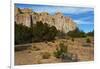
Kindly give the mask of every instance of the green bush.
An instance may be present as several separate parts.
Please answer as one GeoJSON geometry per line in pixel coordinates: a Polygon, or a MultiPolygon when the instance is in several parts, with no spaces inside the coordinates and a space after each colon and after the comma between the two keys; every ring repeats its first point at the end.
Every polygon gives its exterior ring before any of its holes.
{"type": "Polygon", "coordinates": [[[78,61],[78,55],[77,54],[73,54],[68,52],[68,47],[66,46],[62,43],[61,44],[60,42],[59,47],[58,46],[55,52],[54,51],[54,56],[57,58],[61,59],[63,62],[74,62],[78,61]]]}
{"type": "Polygon", "coordinates": [[[63,43],[60,43],[59,46],[54,53],[54,55],[57,59],[58,58],[64,59],[67,55],[68,51],[66,50],[68,50],[66,45],[65,47],[63,43]]]}
{"type": "Polygon", "coordinates": [[[31,34],[32,31],[30,30],[32,29],[21,24],[16,24],[15,22],[15,44],[21,44],[28,43],[32,42],[32,32],[31,34]]]}
{"type": "Polygon", "coordinates": [[[91,43],[91,41],[88,37],[86,40],[87,43],[91,43]]]}
{"type": "Polygon", "coordinates": [[[74,38],[70,39],[73,41],[71,42],[74,42],[74,38]]]}
{"type": "Polygon", "coordinates": [[[94,36],[94,29],[92,32],[88,32],[87,35],[90,36],[94,36]]]}
{"type": "Polygon", "coordinates": [[[82,31],[80,31],[77,27],[74,31],[70,31],[66,34],[69,36],[74,38],[75,37],[86,37],[86,33],[82,31]]]}
{"type": "Polygon", "coordinates": [[[28,27],[21,24],[16,24],[15,22],[15,44],[21,44],[35,42],[45,41],[49,41],[55,39],[56,33],[57,35],[57,30],[54,26],[50,26],[46,23],[43,24],[42,22],[37,22],[37,23],[32,26],[33,27],[28,27]]]}
{"type": "Polygon", "coordinates": [[[33,37],[32,40],[37,42],[40,41],[46,41],[53,40],[55,37],[57,33],[57,29],[53,26],[50,26],[46,23],[43,24],[40,20],[40,22],[37,22],[36,25],[33,26],[32,29],[33,27],[33,32],[32,33],[33,37]]]}

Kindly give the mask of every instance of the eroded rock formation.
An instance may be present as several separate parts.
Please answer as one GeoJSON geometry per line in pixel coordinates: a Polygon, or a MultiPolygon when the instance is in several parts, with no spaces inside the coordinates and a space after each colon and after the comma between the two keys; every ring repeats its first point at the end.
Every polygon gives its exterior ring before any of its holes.
{"type": "Polygon", "coordinates": [[[71,18],[67,16],[63,16],[63,14],[59,12],[55,13],[55,15],[50,15],[49,13],[45,12],[37,13],[31,10],[32,9],[26,9],[28,8],[24,9],[16,8],[15,6],[15,22],[18,24],[22,24],[28,27],[30,27],[35,24],[36,24],[37,21],[43,21],[41,22],[46,23],[50,25],[50,26],[54,26],[60,31],[66,33],[69,31],[71,31],[75,29],[76,29],[76,25],[71,18]]]}

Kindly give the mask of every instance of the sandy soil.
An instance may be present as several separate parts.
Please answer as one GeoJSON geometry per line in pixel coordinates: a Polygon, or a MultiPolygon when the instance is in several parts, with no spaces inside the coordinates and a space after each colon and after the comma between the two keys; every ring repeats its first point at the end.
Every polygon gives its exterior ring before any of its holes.
{"type": "Polygon", "coordinates": [[[51,63],[57,63],[62,62],[61,59],[56,58],[53,53],[56,49],[58,47],[59,43],[63,42],[64,44],[64,45],[68,46],[68,52],[73,54],[77,54],[78,56],[78,61],[90,61],[94,60],[94,42],[93,38],[89,38],[91,39],[91,43],[87,43],[86,40],[86,38],[75,38],[73,42],[72,39],[58,39],[52,42],[46,42],[32,43],[32,46],[31,46],[24,50],[20,51],[15,51],[15,65],[21,65],[32,64],[36,64],[51,63]],[[43,58],[43,54],[45,53],[49,53],[50,54],[49,58],[43,58]]]}

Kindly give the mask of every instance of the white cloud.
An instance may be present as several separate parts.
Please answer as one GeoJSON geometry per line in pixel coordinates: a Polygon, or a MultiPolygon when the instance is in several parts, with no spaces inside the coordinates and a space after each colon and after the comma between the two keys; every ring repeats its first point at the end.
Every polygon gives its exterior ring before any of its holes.
{"type": "Polygon", "coordinates": [[[93,24],[93,23],[89,21],[79,20],[75,20],[73,21],[77,24],[93,24]]]}
{"type": "Polygon", "coordinates": [[[91,8],[85,8],[79,7],[81,8],[77,7],[69,7],[65,6],[67,7],[63,6],[39,6],[35,7],[37,6],[34,7],[33,5],[32,9],[37,12],[45,12],[43,11],[51,13],[59,12],[71,14],[79,14],[84,13],[89,11],[93,11],[93,9],[91,8]]]}

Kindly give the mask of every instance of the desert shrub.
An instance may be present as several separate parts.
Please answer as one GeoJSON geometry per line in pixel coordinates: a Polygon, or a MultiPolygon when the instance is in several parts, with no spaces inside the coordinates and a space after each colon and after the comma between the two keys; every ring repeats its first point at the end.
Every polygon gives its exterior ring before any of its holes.
{"type": "Polygon", "coordinates": [[[87,43],[91,43],[91,41],[88,37],[86,40],[87,43]]]}
{"type": "Polygon", "coordinates": [[[72,61],[70,62],[74,62],[78,61],[78,57],[77,54],[73,54],[68,52],[68,47],[66,46],[62,43],[61,44],[60,42],[59,47],[58,46],[55,52],[54,51],[54,56],[59,59],[60,59],[64,62],[68,61],[68,62],[72,61]]]}
{"type": "Polygon", "coordinates": [[[31,53],[33,51],[29,50],[28,49],[28,53],[31,53]]]}
{"type": "Polygon", "coordinates": [[[74,38],[70,39],[73,41],[71,42],[74,42],[74,38]]]}
{"type": "Polygon", "coordinates": [[[64,32],[58,30],[57,35],[58,38],[65,39],[66,35],[64,32]]]}
{"type": "Polygon", "coordinates": [[[56,30],[55,26],[50,26],[46,23],[43,24],[42,22],[37,22],[37,23],[32,26],[33,27],[28,27],[21,24],[16,24],[15,22],[15,44],[21,44],[35,42],[45,41],[49,41],[55,39],[55,37],[57,32],[57,28],[56,30]]]}
{"type": "Polygon", "coordinates": [[[25,26],[21,24],[16,24],[15,22],[15,44],[21,44],[28,43],[32,42],[32,39],[31,28],[25,26]]]}
{"type": "Polygon", "coordinates": [[[49,59],[51,55],[49,54],[51,53],[45,52],[44,52],[42,56],[44,60],[45,59],[49,59]]]}
{"type": "Polygon", "coordinates": [[[63,43],[60,43],[59,46],[54,53],[54,56],[57,58],[62,58],[62,60],[65,56],[66,57],[68,51],[66,50],[68,50],[66,45],[65,47],[63,43]]]}
{"type": "Polygon", "coordinates": [[[36,42],[41,41],[46,41],[53,40],[55,37],[57,32],[57,28],[56,30],[55,26],[50,26],[46,23],[43,24],[40,20],[40,22],[37,22],[36,25],[35,25],[31,28],[33,28],[32,34],[33,36],[32,40],[36,42]]]}
{"type": "Polygon", "coordinates": [[[94,36],[94,29],[92,32],[88,32],[87,35],[88,36],[94,36]]]}
{"type": "Polygon", "coordinates": [[[76,30],[70,31],[66,34],[71,37],[86,37],[86,33],[82,31],[81,32],[78,28],[74,29],[76,30]]]}

